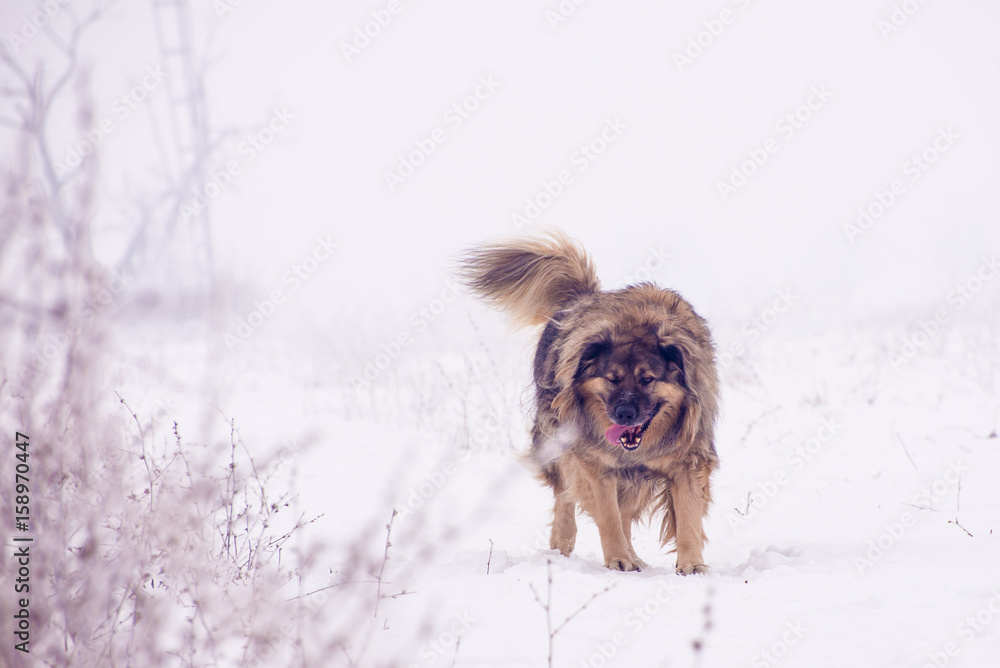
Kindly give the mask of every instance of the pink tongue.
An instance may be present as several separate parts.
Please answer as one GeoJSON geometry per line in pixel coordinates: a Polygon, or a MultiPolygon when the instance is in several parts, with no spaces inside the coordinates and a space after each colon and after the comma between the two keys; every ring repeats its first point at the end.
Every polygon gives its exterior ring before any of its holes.
{"type": "Polygon", "coordinates": [[[617,445],[623,433],[624,433],[630,429],[630,427],[615,424],[607,430],[605,434],[606,439],[611,443],[617,445]]]}

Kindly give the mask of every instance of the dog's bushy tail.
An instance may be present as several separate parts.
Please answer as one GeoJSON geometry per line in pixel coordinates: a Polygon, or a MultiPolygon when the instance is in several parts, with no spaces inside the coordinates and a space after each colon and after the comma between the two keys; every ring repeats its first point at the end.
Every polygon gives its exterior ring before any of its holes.
{"type": "Polygon", "coordinates": [[[477,296],[507,312],[516,326],[532,326],[544,324],[561,308],[583,296],[600,291],[600,285],[591,260],[579,245],[559,230],[551,229],[541,235],[473,247],[463,258],[460,273],[465,282],[477,296]]]}

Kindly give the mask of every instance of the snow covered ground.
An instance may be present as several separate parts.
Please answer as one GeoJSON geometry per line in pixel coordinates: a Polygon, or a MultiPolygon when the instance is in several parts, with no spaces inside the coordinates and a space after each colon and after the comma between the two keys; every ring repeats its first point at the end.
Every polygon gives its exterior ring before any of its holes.
{"type": "MultiPolygon", "coordinates": [[[[638,575],[605,571],[595,525],[584,519],[576,552],[569,560],[546,548],[551,497],[515,459],[528,440],[519,406],[525,395],[528,355],[519,340],[502,340],[496,317],[460,305],[450,312],[442,340],[417,343],[389,369],[391,376],[352,395],[347,379],[271,384],[269,370],[254,370],[260,390],[246,398],[247,406],[284,406],[289,423],[323,434],[300,461],[302,507],[327,513],[322,527],[343,539],[330,563],[335,572],[354,536],[365,536],[372,563],[380,566],[386,523],[397,509],[382,593],[408,595],[382,601],[377,616],[362,623],[347,651],[356,665],[547,665],[546,616],[531,587],[546,601],[547,568],[551,568],[553,626],[608,587],[554,637],[554,665],[864,666],[991,665],[1000,650],[1000,599],[995,528],[1000,506],[994,487],[1000,452],[997,447],[996,332],[992,322],[970,320],[941,333],[934,343],[894,372],[888,361],[890,352],[903,346],[912,328],[886,320],[810,333],[813,314],[789,315],[725,372],[725,411],[718,440],[723,465],[715,478],[715,502],[708,524],[710,576],[682,578],[673,574],[673,558],[658,547],[652,530],[638,530],[637,550],[652,566],[638,575]]],[[[357,615],[372,616],[376,572],[342,595],[357,615]]],[[[264,434],[267,426],[245,426],[244,433],[264,434]]],[[[325,573],[316,575],[317,588],[331,581],[325,573]]]]}
{"type": "MultiPolygon", "coordinates": [[[[198,11],[199,26],[215,35],[208,87],[213,127],[231,130],[217,150],[215,194],[210,196],[215,270],[227,295],[210,322],[129,307],[127,291],[112,342],[120,354],[106,376],[138,414],[158,419],[153,439],[168,440],[174,419],[191,441],[229,443],[225,421],[203,418],[213,412],[235,420],[250,453],[291,470],[296,508],[316,520],[298,535],[318,551],[299,571],[298,593],[310,592],[307,648],[341,644],[311,666],[994,666],[1000,656],[1000,288],[998,198],[1000,118],[1000,7],[990,2],[719,0],[710,3],[510,2],[301,2],[282,5],[221,0],[198,11]],[[709,576],[681,578],[648,527],[636,530],[636,550],[651,568],[627,575],[603,569],[596,527],[583,517],[576,552],[568,560],[547,548],[552,496],[517,458],[528,444],[532,332],[509,332],[500,315],[473,302],[452,279],[455,257],[469,244],[530,229],[535,224],[559,225],[590,249],[605,287],[649,279],[680,291],[714,327],[723,382],[714,501],[707,523],[709,576]]],[[[102,144],[101,206],[95,248],[109,264],[119,256],[136,210],[121,203],[158,175],[153,118],[166,92],[149,78],[149,100],[121,119],[116,102],[159,62],[145,4],[113,10],[87,44],[96,117],[116,120],[102,144]]],[[[18,2],[0,9],[4,35],[21,32],[34,3],[18,2]]],[[[50,142],[66,156],[79,136],[69,120],[50,142]]],[[[291,641],[274,646],[275,656],[294,663],[291,641]]]]}

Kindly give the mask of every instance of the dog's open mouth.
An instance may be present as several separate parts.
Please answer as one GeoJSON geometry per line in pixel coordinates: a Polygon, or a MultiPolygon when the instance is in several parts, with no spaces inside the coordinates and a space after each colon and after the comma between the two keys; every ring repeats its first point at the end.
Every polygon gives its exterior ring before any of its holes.
{"type": "Polygon", "coordinates": [[[619,444],[626,450],[633,451],[639,448],[641,444],[643,435],[651,423],[658,410],[658,406],[641,425],[629,426],[615,424],[606,431],[605,436],[608,441],[613,444],[619,444]]]}

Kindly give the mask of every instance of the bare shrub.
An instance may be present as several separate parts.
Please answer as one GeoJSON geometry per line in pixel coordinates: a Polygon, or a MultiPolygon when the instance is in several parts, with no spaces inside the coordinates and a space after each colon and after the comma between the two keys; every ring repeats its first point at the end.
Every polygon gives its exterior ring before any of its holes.
{"type": "MultiPolygon", "coordinates": [[[[132,410],[126,397],[115,394],[116,354],[111,348],[126,281],[96,259],[91,242],[95,221],[100,219],[96,184],[101,170],[96,149],[69,176],[57,175],[46,138],[54,101],[71,104],[81,133],[94,122],[86,77],[76,67],[77,40],[102,13],[98,10],[74,22],[70,36],[49,35],[67,62],[54,76],[43,63],[29,70],[4,49],[0,52],[5,78],[3,92],[11,112],[1,119],[11,132],[12,157],[5,167],[0,225],[0,416],[4,443],[12,443],[15,431],[29,435],[30,520],[20,537],[30,537],[30,655],[17,650],[10,641],[0,644],[0,663],[6,666],[245,665],[304,662],[303,628],[322,620],[321,610],[299,595],[298,577],[310,567],[316,550],[295,541],[301,529],[316,518],[293,514],[291,475],[267,459],[255,458],[242,441],[234,418],[227,420],[228,442],[182,438],[184,425],[159,423],[132,410]]],[[[0,514],[14,517],[14,498],[5,491],[14,480],[14,447],[0,452],[0,473],[5,492],[0,497],[0,514]]],[[[7,583],[17,576],[17,560],[0,560],[0,576],[7,583]]]]}

